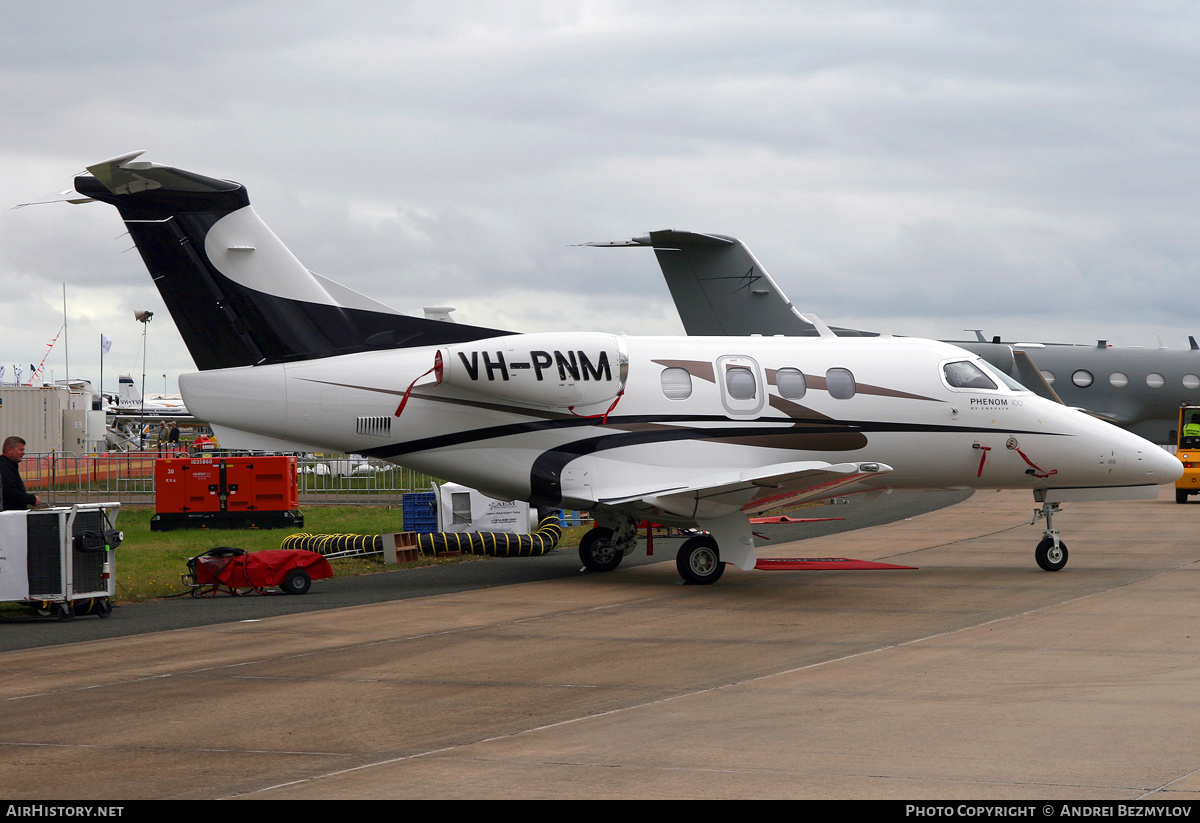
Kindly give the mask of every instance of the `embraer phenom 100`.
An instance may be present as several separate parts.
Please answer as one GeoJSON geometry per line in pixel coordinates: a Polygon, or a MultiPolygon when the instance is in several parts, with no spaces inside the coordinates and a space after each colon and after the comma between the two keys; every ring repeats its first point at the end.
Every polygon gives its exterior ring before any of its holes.
{"type": "Polygon", "coordinates": [[[599,525],[582,542],[579,555],[590,570],[611,570],[635,547],[636,525],[643,518],[706,532],[686,541],[677,555],[678,570],[689,583],[713,583],[728,563],[749,570],[757,564],[749,517],[811,500],[889,489],[1030,489],[1048,523],[1035,557],[1043,569],[1058,570],[1068,557],[1050,517],[1063,500],[1149,498],[1181,475],[1180,461],[1137,436],[1032,394],[977,356],[947,343],[903,338],[632,337],[586,332],[518,334],[406,316],[306,270],[252,210],[244,186],[137,160],[137,153],[95,165],[74,181],[78,194],[117,206],[201,372],[179,379],[188,409],[214,426],[221,443],[235,448],[342,451],[379,457],[504,498],[589,510],[599,525]]]}

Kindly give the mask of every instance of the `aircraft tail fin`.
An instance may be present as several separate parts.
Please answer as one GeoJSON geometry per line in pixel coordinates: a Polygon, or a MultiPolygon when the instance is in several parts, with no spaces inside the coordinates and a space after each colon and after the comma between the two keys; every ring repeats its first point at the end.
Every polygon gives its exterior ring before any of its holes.
{"type": "Polygon", "coordinates": [[[119,403],[123,405],[132,405],[137,403],[139,399],[135,394],[134,381],[130,375],[119,375],[119,403]]]}
{"type": "MultiPolygon", "coordinates": [[[[600,247],[627,246],[649,246],[653,248],[687,333],[692,336],[749,335],[755,334],[768,335],[817,336],[822,333],[814,324],[805,320],[745,245],[734,237],[672,230],[661,230],[626,241],[585,244],[600,247]]],[[[835,329],[837,336],[861,336],[860,331],[835,329]]]]}
{"type": "Polygon", "coordinates": [[[1014,364],[1013,375],[1020,383],[1038,395],[1059,404],[1063,402],[1036,366],[1027,352],[1021,349],[1013,349],[1014,364]]]}
{"type": "Polygon", "coordinates": [[[77,193],[117,207],[198,368],[202,370],[315,358],[373,349],[441,345],[503,335],[507,332],[408,316],[306,269],[253,210],[244,185],[140,160],[138,151],[87,167],[90,174],[74,178],[77,193]]]}

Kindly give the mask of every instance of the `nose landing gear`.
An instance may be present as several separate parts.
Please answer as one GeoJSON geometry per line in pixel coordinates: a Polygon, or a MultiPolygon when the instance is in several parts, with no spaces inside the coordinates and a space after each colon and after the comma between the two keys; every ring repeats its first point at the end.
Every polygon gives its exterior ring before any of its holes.
{"type": "Polygon", "coordinates": [[[1035,510],[1030,525],[1034,525],[1040,519],[1044,518],[1046,522],[1043,539],[1035,549],[1035,559],[1039,567],[1046,571],[1060,571],[1068,562],[1068,551],[1065,543],[1060,540],[1058,530],[1054,529],[1052,523],[1053,514],[1060,510],[1060,504],[1052,502],[1043,502],[1041,508],[1035,510]]]}

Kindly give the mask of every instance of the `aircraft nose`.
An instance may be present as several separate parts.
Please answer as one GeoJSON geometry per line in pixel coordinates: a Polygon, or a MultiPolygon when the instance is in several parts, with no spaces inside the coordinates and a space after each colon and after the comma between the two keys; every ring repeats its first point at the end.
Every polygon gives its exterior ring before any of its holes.
{"type": "Polygon", "coordinates": [[[1133,485],[1152,483],[1157,484],[1173,483],[1183,475],[1183,465],[1175,455],[1132,433],[1119,430],[1117,442],[1113,442],[1110,448],[1116,474],[1122,475],[1121,481],[1133,485]]]}
{"type": "Polygon", "coordinates": [[[1180,460],[1175,455],[1155,445],[1145,450],[1142,461],[1145,465],[1147,474],[1158,484],[1173,483],[1182,477],[1184,469],[1180,460]]]}

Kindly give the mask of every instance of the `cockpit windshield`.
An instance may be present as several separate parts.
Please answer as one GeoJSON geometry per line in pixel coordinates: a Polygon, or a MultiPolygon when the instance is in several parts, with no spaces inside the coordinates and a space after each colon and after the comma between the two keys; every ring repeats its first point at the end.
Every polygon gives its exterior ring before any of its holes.
{"type": "Polygon", "coordinates": [[[943,372],[947,385],[952,388],[997,391],[1004,389],[1023,392],[1028,390],[1010,377],[982,359],[971,361],[952,361],[943,365],[943,372]]]}
{"type": "Polygon", "coordinates": [[[952,388],[994,390],[998,388],[996,383],[991,379],[974,363],[967,361],[957,361],[944,364],[943,369],[947,384],[952,388]]]}

